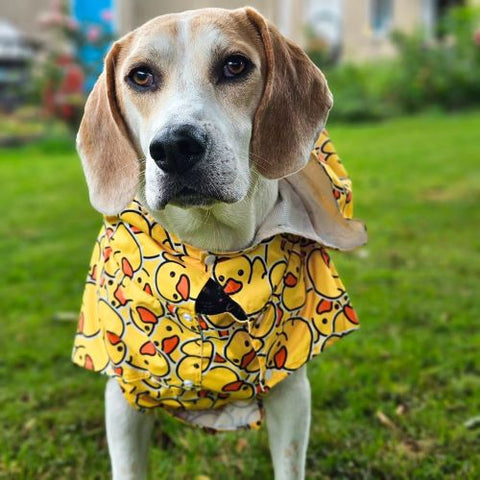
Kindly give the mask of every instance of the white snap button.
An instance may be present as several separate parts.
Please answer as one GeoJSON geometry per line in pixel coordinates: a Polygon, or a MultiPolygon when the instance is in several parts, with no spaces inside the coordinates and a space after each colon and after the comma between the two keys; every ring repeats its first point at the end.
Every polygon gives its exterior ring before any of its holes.
{"type": "Polygon", "coordinates": [[[188,380],[184,380],[184,386],[187,388],[191,388],[193,385],[193,381],[186,379],[188,380]]]}
{"type": "Polygon", "coordinates": [[[182,315],[183,317],[186,321],[190,321],[192,320],[192,316],[188,313],[185,313],[182,315]]]}
{"type": "Polygon", "coordinates": [[[207,266],[212,266],[215,262],[216,259],[214,255],[208,255],[205,259],[204,261],[207,266]]]}

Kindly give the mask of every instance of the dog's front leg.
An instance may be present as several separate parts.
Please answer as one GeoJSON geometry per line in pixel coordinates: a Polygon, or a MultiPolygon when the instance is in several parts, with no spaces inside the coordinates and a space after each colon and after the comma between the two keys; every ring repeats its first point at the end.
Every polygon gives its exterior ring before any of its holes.
{"type": "Polygon", "coordinates": [[[136,411],[129,405],[124,397],[116,380],[111,378],[107,383],[105,397],[107,439],[112,468],[112,480],[145,480],[147,472],[148,447],[154,419],[153,415],[145,414],[136,411]]]}
{"type": "Polygon", "coordinates": [[[274,388],[267,396],[264,401],[270,450],[275,474],[275,480],[303,480],[305,476],[305,462],[309,436],[311,399],[310,386],[306,371],[306,367],[302,367],[274,388]]]}

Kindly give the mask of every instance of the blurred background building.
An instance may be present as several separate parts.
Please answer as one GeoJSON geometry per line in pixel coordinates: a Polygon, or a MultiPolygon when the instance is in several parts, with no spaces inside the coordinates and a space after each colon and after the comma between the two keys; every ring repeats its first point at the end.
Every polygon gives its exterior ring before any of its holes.
{"type": "Polygon", "coordinates": [[[421,26],[431,36],[435,36],[435,26],[450,8],[467,3],[479,3],[479,0],[406,0],[253,0],[249,2],[245,0],[178,0],[174,3],[167,0],[153,2],[133,0],[118,0],[117,5],[119,31],[123,33],[130,30],[156,15],[193,8],[220,6],[227,8],[237,8],[248,4],[256,8],[275,23],[285,35],[289,36],[306,48],[321,47],[331,51],[335,58],[347,60],[361,60],[394,54],[395,50],[389,38],[390,33],[394,30],[410,32],[421,26]]]}
{"type": "MultiPolygon", "coordinates": [[[[237,8],[248,4],[256,8],[280,27],[283,33],[289,36],[307,48],[311,45],[331,50],[336,59],[360,61],[366,59],[392,55],[395,51],[388,35],[394,30],[411,31],[420,26],[431,36],[435,36],[435,26],[451,7],[468,4],[480,4],[480,0],[249,0],[159,0],[70,0],[72,15],[79,21],[101,20],[101,12],[108,10],[112,12],[114,27],[118,33],[122,34],[158,15],[196,8],[211,7],[237,8]]],[[[52,0],[19,0],[15,2],[3,1],[0,7],[0,19],[5,19],[15,27],[34,36],[41,36],[41,26],[38,22],[38,14],[50,8],[52,0]]]]}
{"type": "MultiPolygon", "coordinates": [[[[283,33],[300,44],[316,64],[327,71],[337,102],[334,114],[345,119],[376,119],[420,109],[429,105],[456,108],[468,106],[473,98],[480,99],[479,75],[480,63],[480,0],[175,0],[1,0],[0,8],[0,146],[3,132],[14,130],[27,130],[28,119],[39,118],[38,112],[61,120],[75,132],[86,97],[102,68],[103,57],[114,39],[158,15],[203,7],[238,8],[248,4],[256,8],[280,28],[283,33]],[[30,106],[28,115],[9,115],[23,104],[30,106]]],[[[43,125],[35,125],[35,132],[43,125]]]]}

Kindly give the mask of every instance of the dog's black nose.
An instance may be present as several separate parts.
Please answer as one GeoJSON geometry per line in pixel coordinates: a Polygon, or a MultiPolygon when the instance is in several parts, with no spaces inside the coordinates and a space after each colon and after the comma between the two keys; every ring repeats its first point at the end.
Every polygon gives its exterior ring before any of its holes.
{"type": "Polygon", "coordinates": [[[156,136],[150,145],[150,155],[158,166],[164,171],[168,173],[182,173],[188,170],[203,157],[207,148],[207,135],[199,129],[190,125],[182,125],[180,126],[166,129],[156,136]]]}

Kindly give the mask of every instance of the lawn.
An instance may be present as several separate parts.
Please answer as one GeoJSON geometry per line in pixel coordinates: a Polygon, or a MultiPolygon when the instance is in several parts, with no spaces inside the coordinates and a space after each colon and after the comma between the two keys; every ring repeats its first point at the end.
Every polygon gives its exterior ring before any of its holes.
{"type": "MultiPolygon", "coordinates": [[[[466,114],[445,116],[427,115],[372,125],[332,125],[329,131],[355,182],[356,215],[368,223],[370,238],[368,246],[353,254],[334,254],[336,264],[356,306],[364,328],[337,344],[309,366],[314,408],[307,468],[310,479],[480,479],[480,417],[480,381],[480,141],[480,112],[466,114]]],[[[1,285],[0,293],[0,479],[108,479],[108,459],[103,424],[103,377],[74,367],[69,360],[75,325],[59,312],[77,312],[90,253],[101,219],[90,207],[78,159],[67,141],[0,151],[0,199],[4,209],[0,230],[1,285]]],[[[265,431],[212,436],[188,428],[160,414],[151,452],[151,477],[178,480],[241,480],[272,477],[265,431]]]]}

